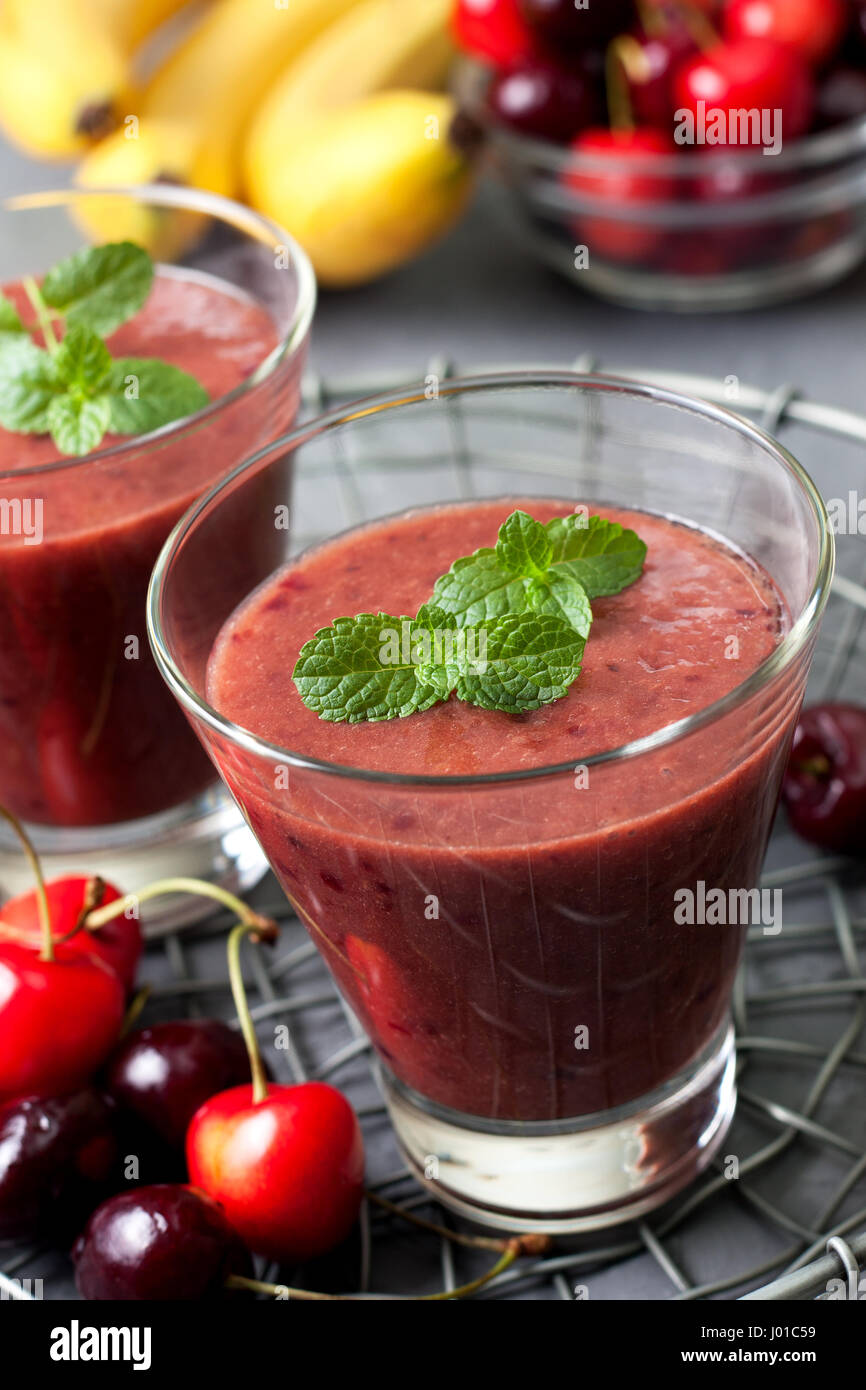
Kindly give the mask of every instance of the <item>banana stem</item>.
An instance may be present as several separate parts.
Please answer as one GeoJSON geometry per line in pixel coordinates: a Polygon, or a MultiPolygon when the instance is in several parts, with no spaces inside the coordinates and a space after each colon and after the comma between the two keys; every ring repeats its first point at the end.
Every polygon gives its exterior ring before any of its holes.
{"type": "Polygon", "coordinates": [[[51,963],[55,958],[49,907],[44,878],[38,856],[32,843],[19,819],[10,811],[0,805],[0,816],[10,825],[20,842],[34,875],[38,911],[42,935],[42,945],[39,959],[51,963]]]}

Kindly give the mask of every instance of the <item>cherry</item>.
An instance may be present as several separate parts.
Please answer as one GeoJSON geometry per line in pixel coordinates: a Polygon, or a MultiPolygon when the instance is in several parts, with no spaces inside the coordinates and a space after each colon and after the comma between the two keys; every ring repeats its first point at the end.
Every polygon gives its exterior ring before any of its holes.
{"type": "Polygon", "coordinates": [[[190,1120],[203,1102],[219,1091],[244,1083],[250,1074],[247,1053],[242,1037],[220,1020],[197,1019],[160,1023],[131,1033],[122,1040],[109,1059],[106,1069],[106,1085],[109,1093],[120,1107],[145,1125],[170,1147],[182,1150],[190,1120]]]}
{"type": "Polygon", "coordinates": [[[292,1086],[272,1086],[259,1101],[249,1084],[220,1093],[203,1104],[190,1125],[187,1141],[187,1159],[190,1181],[220,1203],[229,1221],[251,1249],[278,1261],[297,1262],[326,1253],[348,1235],[358,1216],[363,1190],[364,1155],[360,1129],[354,1112],[341,1093],[325,1083],[313,1082],[292,1086]]]}
{"type": "Polygon", "coordinates": [[[526,22],[545,40],[555,44],[564,44],[585,48],[595,44],[603,44],[628,27],[634,18],[634,0],[592,0],[580,8],[572,0],[519,0],[519,8],[526,22]]]}
{"type": "Polygon", "coordinates": [[[699,130],[702,115],[719,108],[727,114],[737,110],[781,111],[782,135],[785,140],[794,140],[808,129],[814,109],[814,83],[807,64],[793,48],[768,39],[751,38],[722,43],[686,62],[678,71],[675,81],[675,106],[690,113],[699,130]]]}
{"type": "MultiPolygon", "coordinates": [[[[113,969],[129,992],[134,987],[136,971],[142,948],[141,928],[137,917],[119,917],[97,931],[78,930],[67,943],[71,951],[98,957],[113,969]]],[[[53,880],[45,884],[53,937],[62,937],[74,932],[86,910],[118,900],[122,896],[116,888],[97,879],[75,876],[53,880]]],[[[37,890],[32,890],[7,901],[0,909],[0,944],[7,940],[15,940],[39,947],[41,939],[37,890]]]]}
{"type": "Polygon", "coordinates": [[[866,708],[844,703],[828,703],[805,710],[795,731],[790,758],[783,785],[783,798],[792,826],[804,839],[829,850],[862,855],[866,850],[866,708]]]}
{"type": "Polygon", "coordinates": [[[816,122],[818,129],[827,129],[859,119],[866,114],[866,72],[853,66],[839,65],[829,71],[819,86],[817,98],[816,122]]]}
{"type": "Polygon", "coordinates": [[[813,65],[819,66],[826,62],[840,46],[849,23],[849,11],[846,0],[727,0],[724,12],[724,35],[733,40],[756,38],[770,39],[793,46],[813,65]]]}
{"type": "MultiPolygon", "coordinates": [[[[608,203],[618,211],[639,214],[641,204],[669,201],[677,195],[677,183],[669,173],[652,172],[653,160],[674,154],[674,148],[668,137],[654,129],[615,130],[599,128],[585,131],[571,144],[572,151],[580,158],[591,157],[598,165],[598,170],[576,169],[567,171],[563,178],[564,185],[580,197],[608,203]]],[[[574,228],[578,241],[601,259],[630,263],[642,263],[655,252],[664,238],[664,228],[639,219],[608,219],[592,210],[581,215],[574,228]]]]}
{"type": "Polygon", "coordinates": [[[524,59],[532,53],[535,46],[530,32],[519,14],[516,0],[458,0],[453,20],[453,26],[458,45],[466,51],[499,65],[505,65],[524,59]]]}
{"type": "Polygon", "coordinates": [[[487,95],[488,106],[494,117],[525,134],[557,142],[564,142],[599,118],[601,105],[595,81],[577,66],[570,70],[559,67],[547,60],[529,59],[509,67],[494,76],[487,95]]]}
{"type": "Polygon", "coordinates": [[[73,1250],[76,1285],[81,1295],[89,1300],[193,1301],[223,1296],[227,1280],[233,1275],[248,1277],[252,1269],[249,1256],[218,1206],[204,1195],[180,1184],[160,1184],[131,1190],[109,1199],[94,1212],[73,1250]]]}
{"type": "Polygon", "coordinates": [[[29,1239],[46,1232],[57,1233],[58,1223],[64,1226],[83,1215],[109,1177],[117,1156],[112,1113],[106,1101],[96,1092],[88,1088],[56,1099],[32,1096],[0,1105],[0,1241],[29,1239]]]}
{"type": "Polygon", "coordinates": [[[664,28],[649,30],[640,25],[628,34],[615,41],[615,51],[626,74],[629,100],[636,123],[669,131],[672,127],[675,112],[674,85],[675,73],[684,60],[698,51],[698,45],[687,27],[678,19],[671,19],[664,28]]]}
{"type": "Polygon", "coordinates": [[[246,998],[240,964],[240,943],[247,933],[259,940],[276,937],[276,929],[263,929],[260,923],[241,922],[230,934],[228,946],[229,972],[236,1007],[249,1056],[253,1083],[226,1090],[205,1101],[190,1123],[185,1150],[191,1182],[221,1204],[229,1221],[250,1248],[275,1260],[298,1261],[324,1254],[348,1235],[357,1217],[363,1193],[364,1151],[357,1116],[341,1093],[325,1083],[313,1082],[291,1086],[268,1086],[246,998]]]}
{"type": "Polygon", "coordinates": [[[117,1038],[124,1011],[125,992],[116,974],[104,962],[75,950],[70,944],[56,946],[51,959],[44,959],[32,947],[6,942],[0,945],[0,1099],[11,1099],[32,1094],[55,1096],[79,1087],[88,1080],[107,1055],[117,1038]]]}

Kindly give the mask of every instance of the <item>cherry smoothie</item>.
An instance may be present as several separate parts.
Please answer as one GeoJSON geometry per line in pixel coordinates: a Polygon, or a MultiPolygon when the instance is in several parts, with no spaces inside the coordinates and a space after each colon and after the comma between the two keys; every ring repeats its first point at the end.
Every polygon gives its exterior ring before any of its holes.
{"type": "Polygon", "coordinates": [[[759,717],[742,708],[646,755],[586,765],[586,761],[697,713],[742,684],[774,650],[788,626],[785,606],[765,573],[747,557],[701,531],[654,515],[598,506],[592,509],[637,531],[649,548],[643,577],[615,597],[597,600],[582,673],[565,698],[526,715],[487,711],[452,699],[421,714],[382,723],[331,724],[304,706],[290,677],[301,646],[336,617],[364,612],[414,613],[455,558],[494,543],[499,525],[518,506],[543,522],[573,507],[535,498],[450,505],[415,511],[354,530],[307,552],[264,584],[225,624],[209,660],[208,691],[212,704],[236,724],[296,754],[364,771],[356,777],[278,764],[263,771],[225,747],[218,752],[221,771],[243,806],[283,885],[383,1058],[397,1079],[433,1102],[469,1115],[506,1120],[556,1120],[602,1111],[645,1096],[680,1073],[707,1048],[725,1020],[745,927],[677,925],[674,893],[688,887],[752,888],[758,880],[795,709],[789,700],[759,717]],[[523,773],[484,785],[388,781],[387,773],[440,778],[523,773]],[[532,778],[526,772],[560,764],[567,770],[532,778]]]}
{"type": "MultiPolygon", "coordinates": [[[[44,520],[39,544],[16,534],[0,533],[0,801],[26,821],[58,826],[82,826],[121,822],[162,811],[196,794],[213,780],[213,772],[183,716],[162,683],[150,656],[144,629],[145,595],[150,572],[170,529],[198,494],[245,455],[288,427],[297,409],[299,365],[296,358],[213,413],[196,427],[148,443],[108,436],[94,455],[62,459],[49,437],[0,432],[0,495],[7,501],[39,502],[44,520]]],[[[160,358],[189,372],[206,387],[213,403],[244,383],[278,344],[277,328],[266,310],[216,279],[159,270],[145,306],[107,341],[112,354],[160,358]]],[[[24,294],[13,284],[5,292],[26,313],[24,294]]]]}

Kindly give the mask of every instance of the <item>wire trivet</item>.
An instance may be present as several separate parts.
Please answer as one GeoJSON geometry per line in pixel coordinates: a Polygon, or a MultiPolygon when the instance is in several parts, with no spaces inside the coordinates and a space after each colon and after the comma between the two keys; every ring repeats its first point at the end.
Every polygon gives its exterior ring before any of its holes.
{"type": "MultiPolygon", "coordinates": [[[[773,834],[762,886],[784,889],[784,928],[778,937],[751,932],[734,996],[739,1065],[739,1099],[734,1123],[713,1166],[677,1199],[639,1223],[557,1244],[549,1256],[513,1266],[475,1296],[484,1299],[696,1299],[740,1297],[774,1300],[855,1297],[866,1255],[866,978],[860,957],[866,931],[866,875],[853,861],[822,856],[796,839],[782,821],[773,834]]],[[[243,955],[253,1015],[276,1080],[328,1079],[342,1089],[360,1114],[367,1144],[369,1189],[402,1207],[458,1229],[460,1224],[413,1181],[396,1149],[375,1079],[371,1049],[304,930],[269,877],[251,899],[282,922],[281,942],[271,953],[248,947],[243,955]],[[274,1027],[281,1024],[282,1047],[274,1048],[274,1027]]],[[[810,401],[788,385],[770,393],[735,381],[612,367],[611,372],[709,399],[757,420],[768,432],[803,431],[790,446],[828,496],[847,468],[855,500],[865,495],[862,450],[866,440],[866,417],[810,401]]],[[[480,1274],[487,1258],[415,1229],[365,1202],[357,1240],[305,1273],[309,1288],[408,1297],[454,1287],[480,1274]]],[[[152,930],[139,977],[154,984],[142,1022],[187,1015],[232,1017],[224,951],[228,915],[220,914],[194,928],[152,930]]],[[[839,565],[808,698],[866,698],[866,545],[856,532],[839,538],[839,565]]],[[[0,1298],[75,1298],[69,1261],[50,1248],[31,1248],[0,1252],[0,1298]]],[[[305,408],[312,414],[380,390],[456,375],[454,364],[438,356],[422,372],[328,380],[311,374],[305,384],[305,408]]],[[[364,463],[335,452],[332,477],[352,515],[353,470],[364,463]]],[[[584,356],[571,366],[576,371],[597,370],[599,363],[584,356]]],[[[500,365],[476,364],[465,375],[502,370],[500,365]]]]}

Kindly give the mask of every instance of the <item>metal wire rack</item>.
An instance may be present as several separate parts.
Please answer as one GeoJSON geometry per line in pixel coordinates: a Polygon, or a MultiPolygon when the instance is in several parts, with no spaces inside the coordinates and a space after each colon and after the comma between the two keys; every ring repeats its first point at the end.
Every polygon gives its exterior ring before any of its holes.
{"type": "MultiPolygon", "coordinates": [[[[480,1299],[732,1299],[797,1300],[854,1297],[866,1260],[866,976],[862,958],[866,930],[866,872],[850,861],[819,856],[780,825],[771,843],[763,886],[784,889],[785,927],[779,938],[751,932],[734,999],[739,1061],[739,1103],[734,1125],[713,1168],[668,1206],[637,1224],[559,1245],[545,1258],[516,1264],[477,1294],[480,1299]]],[[[275,1024],[289,1024],[287,1045],[268,1053],[278,1080],[330,1079],[340,1086],[357,1108],[366,1135],[369,1189],[406,1210],[460,1228],[415,1182],[399,1157],[379,1094],[369,1045],[301,926],[268,878],[252,896],[259,907],[282,920],[281,941],[270,956],[250,948],[244,960],[253,1012],[263,1043],[271,1043],[275,1024]]],[[[612,374],[650,381],[727,406],[760,422],[770,433],[803,432],[796,452],[826,493],[846,477],[865,497],[866,417],[811,401],[792,386],[766,391],[736,382],[611,366],[612,374]]],[[[474,1279],[487,1260],[365,1204],[356,1242],[304,1274],[311,1287],[375,1297],[414,1297],[474,1279]]],[[[220,913],[196,928],[152,928],[141,976],[154,984],[144,1021],[187,1014],[232,1016],[223,949],[228,918],[220,913]]],[[[866,688],[866,545],[857,533],[841,539],[839,568],[815,667],[811,698],[863,698],[866,688]]],[[[0,1252],[0,1298],[74,1298],[69,1261],[46,1247],[0,1252]]],[[[312,373],[305,382],[304,405],[311,414],[376,391],[457,374],[453,362],[437,356],[421,371],[327,381],[312,373]]],[[[352,491],[351,460],[335,459],[337,485],[352,491]]],[[[579,372],[600,370],[599,362],[583,356],[570,366],[579,372]]],[[[460,374],[474,375],[503,369],[480,363],[460,374]]]]}

